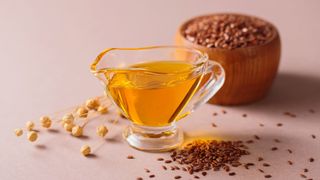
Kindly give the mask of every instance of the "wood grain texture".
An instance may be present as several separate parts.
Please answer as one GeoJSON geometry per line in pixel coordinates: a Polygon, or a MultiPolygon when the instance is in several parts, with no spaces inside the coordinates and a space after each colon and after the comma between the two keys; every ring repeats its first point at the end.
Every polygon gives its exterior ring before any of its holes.
{"type": "Polygon", "coordinates": [[[198,49],[208,54],[210,60],[213,60],[221,63],[226,73],[226,79],[224,84],[220,91],[209,101],[210,103],[224,105],[236,105],[249,103],[257,101],[266,96],[277,73],[280,60],[281,48],[280,36],[276,27],[271,24],[274,28],[274,35],[269,41],[262,45],[233,49],[232,50],[216,48],[209,48],[191,42],[184,38],[181,32],[182,32],[185,26],[190,20],[180,26],[175,38],[176,45],[182,46],[186,46],[198,49]]]}

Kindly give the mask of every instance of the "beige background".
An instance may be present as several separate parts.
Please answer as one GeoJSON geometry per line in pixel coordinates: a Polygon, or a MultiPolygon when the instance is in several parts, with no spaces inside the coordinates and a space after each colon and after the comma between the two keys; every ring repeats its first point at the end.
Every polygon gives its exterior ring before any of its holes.
{"type": "Polygon", "coordinates": [[[85,132],[90,138],[75,139],[63,132],[56,133],[40,132],[40,137],[36,144],[27,143],[24,136],[20,138],[15,137],[12,130],[23,125],[28,120],[63,109],[82,102],[87,98],[102,94],[102,88],[99,83],[90,73],[88,68],[90,63],[100,51],[107,47],[136,47],[150,45],[172,44],[174,34],[179,24],[192,16],[217,12],[237,12],[251,14],[262,17],[274,23],[279,29],[283,44],[283,50],[279,74],[269,96],[262,101],[248,106],[224,107],[206,105],[179,124],[190,137],[207,136],[224,139],[249,140],[255,133],[263,138],[257,143],[250,145],[251,155],[243,159],[244,162],[255,162],[258,156],[262,156],[273,166],[266,168],[259,163],[251,171],[243,168],[234,169],[238,176],[230,177],[224,172],[212,172],[200,179],[263,179],[263,174],[257,171],[257,167],[263,169],[275,179],[301,179],[300,174],[305,167],[311,171],[306,174],[309,178],[320,179],[320,121],[320,75],[319,71],[320,61],[319,36],[320,28],[320,1],[261,0],[257,1],[233,0],[228,1],[204,0],[200,1],[172,0],[153,1],[147,0],[128,1],[76,0],[63,1],[9,0],[0,0],[0,55],[1,69],[0,73],[1,91],[0,115],[1,119],[0,138],[0,180],[19,179],[134,179],[139,176],[148,177],[143,168],[148,168],[156,175],[156,179],[173,179],[174,175],[179,174],[185,179],[193,178],[184,172],[170,171],[166,172],[161,169],[161,163],[155,161],[157,157],[168,157],[168,154],[143,153],[128,147],[121,139],[120,131],[127,124],[124,120],[117,125],[108,124],[111,132],[101,148],[95,150],[95,157],[83,158],[78,152],[81,145],[86,143],[95,146],[101,142],[94,134],[94,123],[90,124],[89,131],[85,132]],[[296,114],[298,118],[292,118],[282,115],[286,110],[296,114]],[[126,160],[128,154],[135,155],[135,160],[126,160]],[[279,145],[273,142],[274,137],[279,139],[283,142],[279,145]],[[269,151],[274,145],[280,149],[275,152],[269,151]],[[219,128],[211,128],[210,123],[214,121],[219,128]],[[294,154],[287,154],[287,148],[293,149],[294,154]],[[316,158],[314,163],[307,162],[310,157],[316,158]],[[294,161],[293,167],[288,165],[287,160],[294,161]],[[227,110],[227,114],[221,115],[221,109],[227,110]],[[315,110],[314,114],[307,112],[311,108],[315,110]],[[216,117],[212,116],[213,111],[220,114],[216,117]],[[241,117],[243,113],[249,114],[247,118],[241,117]],[[276,123],[283,123],[283,127],[277,127],[276,123]],[[317,135],[317,139],[312,139],[311,134],[317,135]],[[260,127],[258,123],[264,123],[265,127],[260,127]]]}

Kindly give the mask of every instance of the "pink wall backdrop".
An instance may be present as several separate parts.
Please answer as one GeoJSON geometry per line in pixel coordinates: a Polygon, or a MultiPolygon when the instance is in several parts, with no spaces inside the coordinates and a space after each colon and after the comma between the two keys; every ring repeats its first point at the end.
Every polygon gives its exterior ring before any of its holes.
{"type": "MultiPolygon", "coordinates": [[[[177,172],[163,172],[159,170],[162,166],[154,160],[160,155],[141,152],[131,149],[121,140],[120,133],[126,122],[122,122],[111,130],[110,137],[118,140],[107,143],[96,152],[97,157],[90,159],[83,158],[79,153],[79,147],[84,143],[94,143],[95,139],[83,140],[75,140],[63,133],[43,135],[35,145],[28,143],[24,137],[16,138],[11,130],[23,126],[25,122],[43,115],[83,102],[86,98],[102,94],[100,83],[89,73],[89,65],[99,52],[108,47],[137,47],[151,45],[173,45],[173,37],[179,25],[190,17],[214,12],[237,12],[255,15],[273,22],[279,29],[283,43],[281,63],[278,77],[269,96],[265,100],[248,106],[232,107],[223,107],[206,105],[180,124],[189,135],[197,136],[199,132],[207,132],[211,135],[232,139],[249,139],[254,133],[266,138],[264,143],[252,147],[255,155],[263,154],[274,165],[267,170],[274,175],[274,179],[298,179],[302,168],[306,167],[310,168],[309,177],[315,179],[320,177],[320,153],[316,150],[320,149],[320,122],[320,60],[320,22],[320,1],[314,0],[305,1],[301,0],[262,0],[258,1],[238,0],[225,1],[221,0],[164,0],[158,1],[142,0],[130,1],[118,0],[114,1],[92,0],[45,1],[37,0],[0,0],[0,80],[1,84],[0,97],[0,115],[1,119],[0,134],[0,176],[0,180],[19,179],[133,179],[139,176],[146,177],[143,168],[148,167],[156,174],[156,179],[172,179],[177,172]],[[282,150],[273,155],[267,151],[272,145],[272,138],[281,138],[287,142],[281,145],[282,150]],[[212,113],[226,108],[228,115],[215,117],[219,128],[213,129],[209,126],[213,118],[212,113]],[[291,111],[298,114],[298,118],[291,119],[281,114],[285,111],[291,111]],[[289,158],[284,149],[289,148],[296,149],[296,154],[289,158]],[[311,165],[306,163],[308,156],[314,156],[317,160],[311,165]],[[138,159],[129,162],[125,157],[129,154],[134,154],[138,159]],[[286,162],[290,158],[296,162],[295,166],[289,168],[286,162]],[[274,125],[279,122],[286,124],[281,130],[274,125]],[[266,130],[259,129],[258,123],[266,123],[266,130]],[[319,136],[314,142],[310,137],[311,133],[319,136]],[[312,115],[307,112],[311,107],[317,112],[312,115]],[[244,120],[240,115],[247,112],[248,118],[244,120]]],[[[260,179],[264,177],[258,172],[251,173],[239,169],[237,179],[260,179]]],[[[235,179],[221,172],[211,174],[201,179],[235,179]]],[[[186,174],[181,174],[186,179],[191,178],[186,174]]],[[[90,132],[94,134],[94,126],[90,132]]]]}

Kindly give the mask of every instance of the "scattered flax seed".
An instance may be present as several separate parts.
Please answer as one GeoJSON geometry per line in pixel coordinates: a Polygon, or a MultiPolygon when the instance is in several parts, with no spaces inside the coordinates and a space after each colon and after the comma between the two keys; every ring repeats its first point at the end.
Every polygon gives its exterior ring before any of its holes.
{"type": "Polygon", "coordinates": [[[274,139],[274,142],[278,143],[282,142],[278,139],[274,139]]]}
{"type": "Polygon", "coordinates": [[[295,118],[297,116],[295,114],[288,112],[284,112],[283,114],[290,117],[295,118]]]}
{"type": "Polygon", "coordinates": [[[223,169],[227,172],[231,171],[230,170],[230,167],[228,165],[224,165],[226,166],[223,166],[223,169]]]}
{"type": "Polygon", "coordinates": [[[289,165],[293,165],[293,162],[289,160],[288,163],[289,165]]]}
{"type": "Polygon", "coordinates": [[[271,178],[273,176],[269,175],[265,175],[265,178],[271,178]]]}
{"type": "Polygon", "coordinates": [[[171,158],[176,160],[176,162],[185,167],[187,171],[191,174],[198,172],[202,173],[205,171],[211,170],[218,171],[226,168],[224,167],[228,165],[236,167],[241,166],[240,159],[243,155],[249,155],[249,152],[243,148],[243,141],[227,141],[205,140],[196,140],[190,143],[189,143],[181,148],[176,150],[171,153],[171,158]]]}
{"type": "Polygon", "coordinates": [[[136,180],[143,180],[143,178],[141,177],[137,177],[136,180]]]}
{"type": "Polygon", "coordinates": [[[148,178],[154,178],[156,176],[153,174],[148,176],[150,177],[148,178]]]}
{"type": "Polygon", "coordinates": [[[197,177],[195,174],[194,178],[196,179],[200,179],[198,175],[197,177]]]}
{"type": "Polygon", "coordinates": [[[215,112],[214,111],[213,116],[217,116],[219,114],[215,112]]]}
{"type": "Polygon", "coordinates": [[[304,170],[305,173],[310,171],[306,168],[304,170]]]}
{"type": "Polygon", "coordinates": [[[168,163],[172,163],[172,161],[170,160],[165,160],[164,162],[168,164],[168,163]]]}
{"type": "Polygon", "coordinates": [[[243,114],[242,117],[247,117],[247,114],[243,114]]]}
{"type": "Polygon", "coordinates": [[[247,163],[243,166],[247,169],[249,169],[250,166],[254,166],[254,163],[247,163]]]}
{"type": "Polygon", "coordinates": [[[264,124],[260,123],[259,125],[260,127],[264,127],[264,124]]]}
{"type": "Polygon", "coordinates": [[[293,153],[293,151],[289,149],[286,150],[291,154],[293,153]]]}
{"type": "Polygon", "coordinates": [[[283,124],[281,123],[277,123],[278,128],[279,127],[283,126],[283,124]]]}
{"type": "Polygon", "coordinates": [[[311,113],[315,113],[316,112],[312,109],[309,109],[310,114],[311,113]]]}
{"type": "Polygon", "coordinates": [[[309,158],[309,162],[314,162],[314,158],[309,158]]]}
{"type": "Polygon", "coordinates": [[[316,136],[313,134],[310,136],[314,139],[316,139],[316,136]]]}
{"type": "Polygon", "coordinates": [[[263,161],[264,159],[262,157],[258,157],[258,161],[263,161]]]}
{"type": "Polygon", "coordinates": [[[130,155],[129,156],[128,154],[127,159],[135,159],[134,156],[130,155]]]}
{"type": "Polygon", "coordinates": [[[167,167],[166,166],[162,166],[163,169],[166,170],[167,170],[167,167]]]}
{"type": "Polygon", "coordinates": [[[260,169],[258,169],[259,172],[264,173],[264,170],[260,169]]]}
{"type": "Polygon", "coordinates": [[[249,140],[245,142],[249,144],[251,144],[255,142],[253,140],[249,140]]]}
{"type": "Polygon", "coordinates": [[[159,161],[163,161],[165,159],[161,158],[156,159],[159,161]]]}
{"type": "Polygon", "coordinates": [[[181,179],[183,177],[179,176],[176,176],[173,178],[177,179],[181,179]]]}
{"type": "Polygon", "coordinates": [[[145,168],[146,173],[150,173],[151,171],[149,169],[145,168]]]}
{"type": "Polygon", "coordinates": [[[231,172],[230,174],[229,172],[229,176],[233,176],[237,174],[235,172],[231,172]]]}
{"type": "Polygon", "coordinates": [[[202,175],[205,176],[207,175],[207,172],[203,171],[205,172],[202,172],[202,175]]]}
{"type": "Polygon", "coordinates": [[[263,163],[263,166],[268,167],[271,165],[267,163],[263,163]]]}
{"type": "Polygon", "coordinates": [[[216,127],[218,126],[214,123],[211,123],[212,127],[216,127]]]}
{"type": "Polygon", "coordinates": [[[182,167],[183,172],[184,171],[186,171],[188,170],[184,167],[182,167]]]}
{"type": "Polygon", "coordinates": [[[172,166],[170,167],[173,172],[175,169],[175,168],[176,167],[172,166]]]}
{"type": "Polygon", "coordinates": [[[254,135],[254,137],[256,140],[260,140],[260,137],[256,135],[254,135]]]}
{"type": "Polygon", "coordinates": [[[303,174],[301,174],[299,175],[303,178],[307,178],[307,176],[303,174]]]}
{"type": "Polygon", "coordinates": [[[274,151],[278,150],[278,148],[276,147],[272,147],[271,150],[274,151]]]}
{"type": "Polygon", "coordinates": [[[223,114],[227,114],[227,111],[226,110],[222,110],[222,112],[223,114]]]}

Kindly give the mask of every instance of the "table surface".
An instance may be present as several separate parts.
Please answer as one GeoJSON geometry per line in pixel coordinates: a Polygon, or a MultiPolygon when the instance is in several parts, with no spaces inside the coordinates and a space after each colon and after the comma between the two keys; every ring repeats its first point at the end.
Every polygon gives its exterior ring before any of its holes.
{"type": "MultiPolygon", "coordinates": [[[[283,45],[280,69],[271,91],[267,98],[259,102],[243,106],[225,107],[206,104],[178,124],[183,129],[187,138],[209,137],[227,140],[247,140],[254,139],[254,143],[249,145],[251,155],[244,157],[242,162],[255,162],[256,166],[248,170],[241,168],[232,169],[238,174],[233,177],[222,171],[216,172],[210,171],[203,179],[264,179],[264,175],[258,171],[258,167],[272,175],[272,179],[302,179],[299,174],[304,173],[309,178],[320,179],[320,167],[320,75],[319,71],[320,45],[319,1],[315,0],[278,1],[274,0],[252,1],[237,0],[227,1],[206,0],[200,1],[170,0],[158,1],[101,1],[78,0],[62,1],[47,1],[33,0],[25,1],[12,0],[0,2],[0,18],[1,92],[0,114],[2,121],[0,132],[0,180],[39,179],[133,179],[140,176],[148,180],[148,175],[143,168],[148,168],[157,177],[153,179],[172,179],[176,175],[181,175],[185,179],[194,179],[183,171],[162,170],[161,163],[155,160],[159,157],[169,158],[169,153],[146,153],[131,148],[121,139],[121,132],[127,122],[121,119],[117,125],[107,122],[110,132],[105,141],[95,137],[94,128],[100,121],[93,121],[85,132],[86,138],[74,138],[55,126],[59,131],[41,131],[37,142],[29,143],[25,136],[16,138],[12,129],[23,127],[26,121],[35,120],[42,115],[49,114],[83,102],[89,97],[102,95],[102,88],[97,80],[90,74],[88,67],[90,63],[100,51],[107,47],[136,47],[149,45],[172,44],[174,34],[179,24],[191,17],[198,15],[217,12],[237,12],[250,14],[262,17],[274,23],[279,29],[283,45]],[[93,146],[94,157],[85,158],[79,154],[79,149],[84,143],[93,146]],[[261,162],[256,161],[261,155],[271,167],[263,167],[261,162]],[[294,113],[296,118],[283,115],[286,111],[294,113]],[[259,135],[261,140],[255,140],[252,135],[259,135]],[[127,155],[133,155],[136,159],[128,160],[127,155]],[[278,151],[271,151],[271,147],[278,147],[278,151]],[[308,161],[310,157],[316,160],[312,163],[308,161]],[[279,139],[282,143],[276,143],[273,139],[279,139]],[[212,121],[216,124],[216,128],[211,126],[212,121]],[[303,173],[305,167],[310,171],[303,173]],[[288,153],[287,149],[291,149],[293,153],[288,153]],[[293,165],[288,164],[288,160],[292,161],[293,165]],[[215,111],[218,116],[212,116],[215,111]],[[310,109],[316,111],[311,114],[310,109]],[[222,110],[228,112],[223,115],[222,110]],[[281,128],[276,125],[282,123],[281,128]],[[313,133],[317,138],[312,138],[313,133]],[[247,114],[246,118],[241,116],[247,114]]],[[[105,120],[114,118],[112,114],[101,118],[105,120]]]]}

